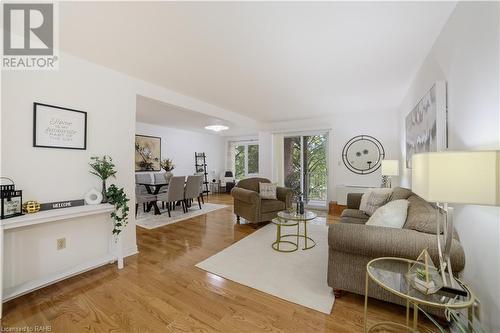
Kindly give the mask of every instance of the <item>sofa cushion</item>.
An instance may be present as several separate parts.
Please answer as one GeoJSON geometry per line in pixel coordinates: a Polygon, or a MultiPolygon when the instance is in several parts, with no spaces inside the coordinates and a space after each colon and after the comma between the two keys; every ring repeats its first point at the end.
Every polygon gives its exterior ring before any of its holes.
{"type": "Polygon", "coordinates": [[[342,218],[346,217],[347,218],[355,218],[367,220],[369,219],[369,216],[367,214],[360,210],[354,209],[344,209],[341,215],[342,218]]]}
{"type": "Polygon", "coordinates": [[[412,197],[413,193],[411,190],[404,188],[400,187],[396,187],[392,192],[391,197],[390,195],[389,201],[402,200],[402,199],[407,200],[411,195],[412,197]]]}
{"type": "Polygon", "coordinates": [[[409,204],[407,219],[404,228],[432,234],[436,234],[437,220],[437,216],[438,212],[437,208],[423,199],[418,196],[414,194],[408,198],[409,204]]]}
{"type": "Polygon", "coordinates": [[[402,199],[392,201],[377,209],[374,213],[369,219],[366,224],[367,225],[386,227],[397,228],[401,229],[405,223],[407,216],[408,204],[407,200],[402,199]]]}
{"type": "MultiPolygon", "coordinates": [[[[363,198],[364,196],[368,195],[365,208],[360,207],[360,209],[364,211],[367,215],[371,216],[377,209],[387,203],[392,192],[392,189],[385,188],[383,189],[376,189],[372,190],[369,194],[364,193],[363,198]]],[[[363,199],[362,197],[362,203],[363,199]]]]}
{"type": "Polygon", "coordinates": [[[262,199],[261,202],[261,212],[263,213],[274,212],[278,211],[285,210],[285,202],[277,200],[270,200],[262,199]]]}

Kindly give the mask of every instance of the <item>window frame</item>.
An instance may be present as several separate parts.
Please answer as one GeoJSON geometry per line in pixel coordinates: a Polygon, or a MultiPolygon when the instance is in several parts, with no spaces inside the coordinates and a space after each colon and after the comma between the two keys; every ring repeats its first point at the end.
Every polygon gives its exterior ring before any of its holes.
{"type": "MultiPolygon", "coordinates": [[[[236,150],[238,146],[243,146],[244,148],[244,174],[242,179],[249,177],[254,177],[259,175],[260,167],[258,163],[257,165],[257,172],[255,173],[250,173],[248,172],[249,158],[248,150],[249,146],[257,146],[257,151],[259,154],[260,150],[260,146],[258,141],[238,141],[240,142],[235,142],[234,148],[236,152],[236,150]]],[[[239,180],[241,180],[236,177],[237,173],[235,169],[235,179],[239,180]]],[[[236,169],[236,159],[234,163],[236,169]]]]}

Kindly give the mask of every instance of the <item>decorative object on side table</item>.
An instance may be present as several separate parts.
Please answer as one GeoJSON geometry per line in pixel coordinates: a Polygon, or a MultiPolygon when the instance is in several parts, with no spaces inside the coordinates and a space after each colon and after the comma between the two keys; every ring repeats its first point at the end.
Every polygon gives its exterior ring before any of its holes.
{"type": "Polygon", "coordinates": [[[382,160],[381,168],[382,180],[382,187],[385,188],[391,188],[392,186],[391,177],[394,176],[399,176],[399,161],[397,160],[382,160]]]}
{"type": "Polygon", "coordinates": [[[161,151],[161,138],[157,137],[141,135],[135,135],[135,171],[160,171],[161,151]]]}
{"type": "Polygon", "coordinates": [[[84,199],[86,204],[89,205],[94,205],[99,204],[102,202],[103,196],[101,192],[94,188],[90,189],[85,195],[84,199]]]}
{"type": "Polygon", "coordinates": [[[86,143],[87,113],[82,111],[40,103],[34,103],[33,110],[34,114],[33,147],[74,149],[86,150],[86,143]]]}
{"type": "Polygon", "coordinates": [[[96,156],[91,157],[91,161],[89,164],[92,169],[90,173],[95,175],[99,177],[102,181],[102,203],[106,203],[107,199],[106,180],[111,177],[115,178],[116,172],[114,169],[115,165],[114,165],[111,157],[106,155],[101,158],[96,156]]]}
{"type": "MultiPolygon", "coordinates": [[[[469,287],[457,279],[456,284],[460,288],[461,294],[457,294],[447,291],[444,287],[435,293],[427,294],[421,292],[413,287],[406,277],[406,276],[411,267],[420,262],[403,258],[387,257],[382,257],[370,261],[366,267],[365,290],[364,317],[364,332],[420,332],[418,322],[418,316],[419,312],[423,312],[420,306],[425,306],[429,309],[448,311],[467,309],[469,318],[472,318],[475,302],[475,298],[469,287]],[[371,282],[375,282],[375,284],[391,294],[394,297],[399,297],[406,302],[406,323],[404,324],[387,321],[381,322],[368,326],[368,296],[371,282]],[[410,311],[413,307],[413,320],[410,324],[410,311]]],[[[426,314],[427,318],[432,319],[432,317],[426,314]]]]}
{"type": "Polygon", "coordinates": [[[445,286],[454,288],[455,284],[450,258],[451,246],[453,238],[453,218],[452,209],[447,203],[500,206],[500,178],[498,173],[500,169],[500,150],[495,151],[481,151],[447,152],[415,154],[412,160],[413,169],[412,176],[413,191],[427,201],[435,202],[444,215],[443,223],[438,223],[436,234],[441,235],[441,224],[443,228],[443,237],[437,237],[440,272],[445,286]]]}
{"type": "Polygon", "coordinates": [[[175,165],[173,163],[171,159],[165,159],[163,160],[162,160],[160,165],[161,167],[165,172],[165,179],[167,183],[168,183],[170,179],[173,175],[172,170],[175,169],[175,165]]]}
{"type": "Polygon", "coordinates": [[[429,254],[425,248],[419,256],[414,264],[410,268],[406,276],[407,280],[414,288],[426,295],[432,294],[438,291],[443,285],[443,281],[429,254]]]}
{"type": "Polygon", "coordinates": [[[385,151],[380,141],[373,137],[368,135],[359,135],[350,139],[345,145],[342,152],[342,157],[344,165],[352,172],[358,174],[369,174],[374,172],[380,167],[381,163],[385,156],[385,151]]]}
{"type": "Polygon", "coordinates": [[[1,205],[0,214],[0,218],[4,219],[13,217],[23,215],[22,210],[22,190],[15,190],[15,184],[13,180],[7,177],[0,177],[0,207],[1,205]]]}
{"type": "Polygon", "coordinates": [[[36,213],[40,211],[40,203],[36,201],[32,200],[28,200],[30,201],[26,201],[23,205],[23,211],[28,214],[31,214],[36,213]]]}

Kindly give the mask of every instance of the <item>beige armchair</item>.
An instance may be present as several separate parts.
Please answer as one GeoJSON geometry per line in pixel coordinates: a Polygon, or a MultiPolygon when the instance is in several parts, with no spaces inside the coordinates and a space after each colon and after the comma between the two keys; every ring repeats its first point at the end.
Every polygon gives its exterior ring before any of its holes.
{"type": "Polygon", "coordinates": [[[238,182],[237,186],[232,189],[231,194],[234,199],[234,213],[236,214],[238,224],[241,216],[251,223],[257,223],[271,220],[276,217],[278,212],[289,208],[292,204],[292,190],[288,188],[280,187],[277,188],[277,200],[262,199],[259,194],[259,183],[270,183],[270,180],[263,178],[248,178],[238,182]]]}

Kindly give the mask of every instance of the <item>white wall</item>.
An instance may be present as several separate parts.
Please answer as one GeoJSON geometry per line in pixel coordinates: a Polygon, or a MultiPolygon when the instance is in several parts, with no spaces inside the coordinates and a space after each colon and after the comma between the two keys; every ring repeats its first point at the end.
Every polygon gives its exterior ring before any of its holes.
{"type": "Polygon", "coordinates": [[[374,111],[370,110],[365,113],[339,113],[328,117],[275,123],[270,124],[270,132],[289,132],[302,131],[325,130],[329,130],[329,146],[328,150],[329,154],[328,201],[336,199],[335,186],[340,185],[349,185],[380,186],[381,180],[381,176],[380,169],[371,174],[365,175],[360,175],[353,173],[346,168],[342,161],[342,150],[347,141],[353,137],[359,135],[370,135],[378,139],[384,147],[387,159],[400,159],[398,132],[398,119],[396,110],[380,111],[374,111]]]}
{"type": "Polygon", "coordinates": [[[207,134],[193,131],[170,128],[144,123],[136,122],[136,134],[143,135],[157,136],[161,138],[162,143],[161,154],[161,159],[170,158],[176,166],[173,171],[174,175],[192,175],[195,171],[195,161],[194,156],[195,152],[205,152],[207,157],[207,171],[210,177],[213,170],[217,176],[223,171],[225,158],[225,138],[216,134],[207,134]]]}
{"type": "MultiPolygon", "coordinates": [[[[24,198],[45,202],[82,198],[91,187],[101,188],[99,179],[88,172],[90,156],[107,154],[113,157],[118,172],[117,178],[108,181],[124,188],[130,199],[134,199],[134,137],[136,130],[136,96],[140,95],[209,115],[255,126],[256,122],[218,107],[117,72],[60,51],[60,69],[56,71],[2,71],[1,104],[1,166],[2,174],[15,180],[17,188],[22,189],[24,198]],[[76,109],[88,112],[88,135],[87,150],[75,150],[36,148],[32,147],[33,116],[33,101],[76,109]]],[[[27,280],[43,277],[71,268],[102,255],[107,249],[97,236],[109,232],[110,218],[103,215],[90,218],[74,219],[53,233],[55,224],[37,228],[29,228],[5,236],[4,269],[13,273],[5,279],[9,285],[16,285],[27,280]],[[56,240],[61,237],[67,237],[67,248],[51,258],[51,265],[44,266],[43,256],[53,254],[56,240]],[[27,244],[20,252],[18,244],[27,244]]],[[[137,252],[134,217],[131,213],[128,226],[121,235],[123,255],[128,255],[137,252]]],[[[175,141],[180,150],[190,143],[175,141]]]]}
{"type": "MultiPolygon", "coordinates": [[[[500,126],[499,79],[500,75],[499,30],[500,5],[496,3],[472,3],[458,3],[458,4],[412,83],[408,92],[400,107],[400,149],[404,157],[405,126],[404,121],[406,115],[435,81],[444,80],[448,85],[449,139],[449,150],[467,150],[500,149],[500,126]]],[[[466,266],[463,278],[470,284],[482,303],[483,321],[488,331],[500,332],[500,289],[498,281],[500,274],[500,207],[458,206],[455,209],[455,221],[466,255],[466,266]]],[[[401,180],[402,185],[409,186],[411,182],[411,170],[406,169],[402,163],[403,176],[401,180]]]]}

